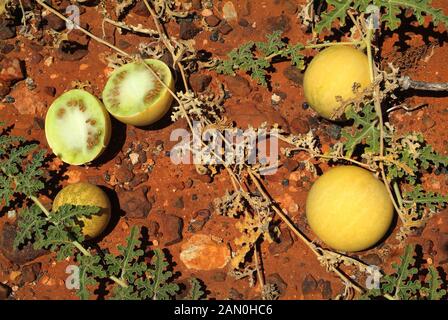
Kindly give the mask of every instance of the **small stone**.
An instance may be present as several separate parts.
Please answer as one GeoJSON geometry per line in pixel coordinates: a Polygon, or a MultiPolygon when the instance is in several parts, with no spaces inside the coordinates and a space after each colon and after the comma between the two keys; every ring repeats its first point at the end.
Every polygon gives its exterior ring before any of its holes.
{"type": "Polygon", "coordinates": [[[116,170],[115,175],[117,179],[120,183],[124,183],[129,182],[134,178],[134,176],[133,172],[124,165],[122,165],[116,170]]]}
{"type": "Polygon", "coordinates": [[[5,98],[5,103],[10,104],[15,103],[15,98],[9,95],[8,94],[5,98]]]}
{"type": "Polygon", "coordinates": [[[326,131],[328,135],[332,138],[336,140],[339,140],[341,136],[342,131],[342,127],[336,124],[332,124],[326,128],[326,131]]]}
{"type": "Polygon", "coordinates": [[[282,15],[275,17],[270,16],[272,17],[267,18],[266,22],[267,26],[266,26],[268,33],[272,33],[276,31],[287,32],[290,30],[290,18],[287,16],[282,14],[282,15]]]}
{"type": "Polygon", "coordinates": [[[16,58],[11,59],[7,58],[6,58],[2,60],[0,67],[0,81],[3,81],[7,83],[14,83],[21,80],[25,79],[25,73],[22,61],[16,58]]]}
{"type": "Polygon", "coordinates": [[[60,45],[57,51],[57,55],[61,61],[76,61],[80,60],[85,57],[88,53],[87,45],[83,45],[78,42],[69,40],[63,40],[60,45]]]}
{"type": "Polygon", "coordinates": [[[284,162],[283,166],[288,169],[289,172],[292,172],[296,170],[299,166],[299,162],[295,160],[292,159],[288,159],[284,162]]]}
{"type": "Polygon", "coordinates": [[[30,62],[32,65],[36,65],[38,64],[43,60],[43,56],[41,54],[37,53],[34,52],[31,56],[30,58],[30,62]]]}
{"type": "Polygon", "coordinates": [[[218,30],[221,34],[226,35],[230,33],[233,29],[231,25],[225,21],[219,25],[218,30]]]}
{"type": "Polygon", "coordinates": [[[190,76],[189,81],[191,86],[193,90],[194,91],[198,93],[205,91],[207,87],[208,87],[212,80],[212,77],[209,75],[198,74],[194,74],[190,76]]]}
{"type": "Polygon", "coordinates": [[[38,117],[34,117],[33,120],[33,127],[38,130],[44,130],[45,128],[45,120],[42,118],[38,117]]]}
{"type": "Polygon", "coordinates": [[[148,229],[148,235],[150,238],[151,239],[155,239],[159,237],[160,236],[159,232],[160,228],[160,225],[155,221],[150,221],[148,229]]]}
{"type": "Polygon", "coordinates": [[[308,273],[302,283],[302,292],[305,297],[316,294],[319,290],[318,289],[318,284],[314,277],[311,275],[309,274],[308,273]]]}
{"type": "Polygon", "coordinates": [[[211,33],[209,39],[214,42],[217,42],[219,39],[219,33],[216,31],[215,31],[211,33]]]}
{"type": "Polygon", "coordinates": [[[244,78],[240,76],[236,75],[237,76],[226,76],[225,78],[225,82],[229,91],[235,96],[243,97],[247,97],[250,93],[252,90],[250,86],[249,81],[244,78]]]}
{"type": "Polygon", "coordinates": [[[7,54],[13,51],[15,47],[13,44],[7,43],[2,43],[4,44],[0,44],[0,53],[5,54],[7,54]]]}
{"type": "Polygon", "coordinates": [[[146,218],[151,210],[152,206],[148,200],[144,191],[144,188],[140,188],[133,191],[126,191],[118,192],[118,195],[120,206],[126,213],[126,217],[133,218],[146,218]]]}
{"type": "Polygon", "coordinates": [[[51,86],[45,86],[44,89],[44,93],[52,97],[54,97],[56,93],[56,88],[51,86]]]}
{"type": "Polygon", "coordinates": [[[8,286],[6,284],[0,283],[0,300],[7,300],[10,296],[12,292],[12,289],[8,286]]]}
{"type": "Polygon", "coordinates": [[[207,8],[208,9],[205,9],[201,11],[201,15],[204,17],[209,17],[213,15],[213,11],[207,8]]]}
{"type": "Polygon", "coordinates": [[[188,231],[192,233],[194,233],[198,232],[202,230],[204,226],[210,218],[211,214],[210,210],[206,209],[202,209],[195,212],[192,219],[190,221],[188,227],[188,231]]]}
{"type": "Polygon", "coordinates": [[[66,27],[66,22],[55,15],[51,14],[45,18],[44,22],[46,26],[47,27],[59,32],[64,30],[66,27]]]}
{"type": "Polygon", "coordinates": [[[234,4],[231,2],[233,1],[227,1],[224,5],[222,10],[223,12],[223,18],[228,21],[237,20],[237,13],[234,4]]]}
{"type": "Polygon", "coordinates": [[[130,47],[131,45],[130,43],[122,39],[121,38],[118,42],[118,46],[119,48],[124,50],[130,47]]]}
{"type": "Polygon", "coordinates": [[[181,209],[185,208],[184,207],[184,202],[183,197],[178,197],[174,202],[173,206],[176,208],[181,209]]]}
{"type": "Polygon", "coordinates": [[[281,297],[286,293],[287,285],[280,275],[277,273],[275,273],[268,276],[267,275],[266,282],[269,284],[274,284],[279,293],[280,297],[281,297]]]}
{"type": "Polygon", "coordinates": [[[250,26],[250,23],[244,18],[243,18],[239,20],[238,23],[240,26],[246,28],[250,26]]]}
{"type": "Polygon", "coordinates": [[[322,298],[326,300],[330,300],[332,298],[333,294],[332,289],[331,282],[326,280],[320,279],[319,279],[318,283],[318,287],[320,288],[322,296],[322,298]]]}
{"type": "Polygon", "coordinates": [[[189,40],[194,38],[201,30],[201,29],[196,26],[193,22],[185,19],[183,19],[180,23],[180,31],[179,35],[182,40],[189,40]]]}
{"type": "Polygon", "coordinates": [[[283,75],[289,80],[293,82],[294,84],[298,86],[302,86],[303,84],[303,80],[304,76],[303,72],[296,67],[294,66],[289,66],[283,71],[283,75]]]}
{"type": "Polygon", "coordinates": [[[294,241],[288,229],[282,229],[279,238],[276,242],[271,243],[269,246],[269,252],[273,255],[277,255],[285,252],[289,250],[292,246],[294,242],[294,241]]]}
{"type": "Polygon", "coordinates": [[[161,223],[160,223],[162,235],[163,245],[168,246],[175,244],[181,241],[182,239],[183,221],[180,217],[173,215],[163,213],[161,216],[161,223]]]}
{"type": "Polygon", "coordinates": [[[17,228],[14,224],[5,223],[3,227],[2,231],[0,235],[0,249],[4,256],[9,260],[14,263],[20,264],[24,264],[33,260],[40,256],[44,255],[47,252],[44,250],[35,250],[32,243],[28,243],[18,249],[14,248],[13,243],[16,237],[17,233],[17,228]]]}
{"type": "Polygon", "coordinates": [[[219,18],[214,15],[210,15],[205,18],[205,22],[206,22],[208,26],[212,27],[216,27],[221,21],[219,18]]]}
{"type": "Polygon", "coordinates": [[[289,184],[289,180],[287,179],[283,179],[282,182],[283,187],[284,186],[288,186],[289,184]]]}
{"type": "Polygon", "coordinates": [[[219,243],[213,240],[211,236],[202,234],[195,234],[182,245],[182,249],[180,256],[181,261],[185,264],[188,269],[208,271],[206,270],[220,269],[224,268],[230,260],[230,253],[227,247],[224,243],[219,243]]]}
{"type": "Polygon", "coordinates": [[[130,157],[131,164],[135,166],[139,161],[139,154],[134,152],[130,154],[129,155],[129,159],[130,157]]]}
{"type": "Polygon", "coordinates": [[[289,126],[293,134],[306,134],[310,131],[310,127],[309,123],[306,119],[298,118],[294,118],[291,122],[289,126]]]}
{"type": "Polygon", "coordinates": [[[37,280],[39,275],[40,275],[41,271],[42,264],[40,263],[32,263],[34,264],[27,265],[22,268],[22,271],[21,280],[26,283],[30,283],[37,280]]]}
{"type": "Polygon", "coordinates": [[[5,40],[13,38],[16,36],[16,27],[15,29],[14,21],[11,19],[0,18],[0,40],[5,40]]]}

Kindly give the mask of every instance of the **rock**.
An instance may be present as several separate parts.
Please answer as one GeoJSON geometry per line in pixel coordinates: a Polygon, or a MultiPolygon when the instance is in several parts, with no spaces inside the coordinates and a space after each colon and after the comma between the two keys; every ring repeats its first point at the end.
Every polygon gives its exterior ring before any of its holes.
{"type": "Polygon", "coordinates": [[[118,181],[118,182],[123,183],[130,182],[134,177],[135,176],[131,170],[125,165],[121,165],[120,168],[119,166],[115,172],[115,175],[118,181]]]}
{"type": "Polygon", "coordinates": [[[173,204],[174,208],[181,209],[185,208],[184,207],[184,202],[183,197],[178,197],[174,202],[173,204]]]}
{"type": "Polygon", "coordinates": [[[13,38],[16,36],[16,29],[14,23],[14,21],[12,19],[0,18],[0,40],[5,40],[13,38]]]}
{"type": "Polygon", "coordinates": [[[231,25],[226,21],[222,21],[224,22],[220,24],[218,28],[218,30],[221,34],[226,35],[230,33],[233,29],[231,25]]]}
{"type": "Polygon", "coordinates": [[[228,89],[232,94],[232,95],[242,97],[246,97],[250,94],[252,90],[250,86],[249,81],[244,78],[240,76],[236,75],[237,76],[225,76],[224,80],[228,89]]]}
{"type": "Polygon", "coordinates": [[[333,294],[332,289],[331,282],[326,280],[320,279],[319,278],[318,285],[319,289],[321,290],[322,298],[326,300],[330,300],[332,298],[333,294]]]}
{"type": "Polygon", "coordinates": [[[212,27],[216,27],[221,21],[219,18],[214,15],[210,15],[205,18],[205,22],[206,22],[208,26],[212,27]]]}
{"type": "Polygon", "coordinates": [[[310,296],[313,296],[320,293],[318,289],[318,284],[314,277],[311,275],[309,274],[308,273],[302,283],[302,292],[305,297],[306,298],[310,298],[310,296]]]}
{"type": "Polygon", "coordinates": [[[45,128],[45,120],[42,118],[38,117],[34,117],[33,120],[33,125],[34,129],[39,130],[44,130],[45,128]]]}
{"type": "Polygon", "coordinates": [[[182,245],[182,249],[180,256],[181,261],[185,264],[188,269],[199,270],[204,270],[204,271],[224,268],[230,260],[230,253],[226,244],[214,241],[211,236],[202,234],[195,234],[182,245]]]}
{"type": "Polygon", "coordinates": [[[180,22],[180,31],[179,35],[182,40],[189,40],[194,38],[201,30],[201,28],[199,28],[191,21],[184,19],[180,22]]]}
{"type": "Polygon", "coordinates": [[[287,285],[285,282],[278,273],[273,273],[275,274],[270,274],[266,279],[266,283],[275,285],[275,286],[279,293],[280,297],[281,297],[286,293],[287,285]]]}
{"type": "Polygon", "coordinates": [[[88,53],[87,45],[83,45],[78,42],[70,40],[63,40],[57,50],[57,55],[60,60],[67,61],[76,61],[80,60],[85,57],[88,53]]]}
{"type": "Polygon", "coordinates": [[[299,162],[295,160],[291,159],[288,158],[284,163],[283,166],[288,169],[289,172],[292,172],[296,170],[299,166],[299,162]]]}
{"type": "Polygon", "coordinates": [[[0,53],[5,54],[7,54],[13,51],[15,47],[15,46],[9,43],[3,43],[1,44],[0,45],[0,53]]]}
{"type": "Polygon", "coordinates": [[[239,20],[238,23],[240,26],[246,28],[250,26],[250,24],[247,19],[243,18],[239,20]]]}
{"type": "Polygon", "coordinates": [[[45,100],[40,98],[38,92],[28,90],[28,88],[24,86],[21,86],[16,88],[13,92],[14,97],[21,102],[16,104],[15,103],[15,107],[21,115],[31,115],[36,116],[45,114],[47,107],[45,100]]]}
{"type": "Polygon", "coordinates": [[[306,134],[310,131],[310,127],[309,123],[307,119],[299,118],[294,118],[290,123],[289,127],[290,127],[292,133],[295,134],[306,134]]]}
{"type": "Polygon", "coordinates": [[[209,75],[198,74],[194,74],[190,76],[189,81],[191,86],[193,90],[194,91],[198,93],[203,92],[208,87],[212,80],[212,77],[209,75]]]}
{"type": "Polygon", "coordinates": [[[268,33],[272,33],[276,31],[287,32],[290,30],[290,18],[287,16],[282,14],[282,15],[275,17],[268,17],[266,21],[267,27],[266,25],[267,31],[268,33]]]}
{"type": "Polygon", "coordinates": [[[326,132],[332,139],[339,140],[341,136],[342,131],[342,127],[336,124],[331,124],[326,128],[326,132]]]}
{"type": "Polygon", "coordinates": [[[208,174],[204,174],[204,175],[198,173],[196,169],[193,168],[190,172],[190,177],[194,180],[198,180],[205,183],[209,183],[213,181],[212,176],[211,178],[208,174]]]}
{"type": "Polygon", "coordinates": [[[7,96],[10,93],[11,89],[9,85],[5,82],[4,81],[0,81],[0,100],[7,96]]]}
{"type": "Polygon", "coordinates": [[[286,13],[291,14],[289,15],[294,15],[298,11],[299,7],[298,3],[294,0],[284,0],[282,4],[283,7],[281,8],[284,8],[286,13]]]}
{"type": "Polygon", "coordinates": [[[217,272],[213,274],[212,279],[217,282],[224,282],[226,280],[227,274],[224,272],[223,272],[219,271],[221,272],[217,272]]]}
{"type": "Polygon", "coordinates": [[[232,1],[227,1],[223,6],[222,13],[223,11],[223,18],[228,21],[238,20],[237,19],[238,15],[237,14],[235,7],[232,1]]]}
{"type": "Polygon", "coordinates": [[[146,218],[151,210],[152,206],[148,200],[144,191],[142,187],[133,191],[126,191],[118,192],[118,195],[120,206],[126,213],[126,217],[133,218],[146,218]]]}
{"type": "Polygon", "coordinates": [[[288,229],[282,229],[281,232],[278,242],[274,242],[269,245],[269,252],[273,255],[278,255],[278,254],[286,252],[293,245],[294,241],[288,229]]]}
{"type": "Polygon", "coordinates": [[[362,261],[369,265],[379,266],[382,264],[382,260],[377,254],[373,253],[369,254],[366,254],[368,255],[361,257],[362,261]]]}
{"type": "Polygon", "coordinates": [[[47,16],[44,21],[46,27],[54,30],[59,32],[64,30],[66,27],[66,22],[55,15],[51,14],[47,16]]]}
{"type": "Polygon", "coordinates": [[[283,75],[289,80],[293,82],[294,84],[298,86],[302,86],[303,84],[303,80],[304,76],[303,72],[296,67],[294,66],[289,66],[283,71],[283,75]]]}
{"type": "Polygon", "coordinates": [[[41,272],[42,263],[33,263],[33,264],[27,265],[22,268],[21,280],[25,283],[30,283],[37,280],[41,272]]]}
{"type": "Polygon", "coordinates": [[[0,237],[0,249],[3,255],[9,260],[14,263],[20,264],[24,264],[29,262],[47,253],[47,251],[43,250],[35,250],[32,243],[28,243],[16,250],[13,246],[14,239],[16,238],[17,232],[16,226],[8,223],[5,223],[1,232],[0,237]]]}
{"type": "Polygon", "coordinates": [[[182,240],[183,221],[180,217],[166,213],[162,211],[155,214],[155,218],[160,226],[160,231],[161,235],[162,245],[169,246],[177,243],[182,240]]]}
{"type": "Polygon", "coordinates": [[[56,88],[51,86],[45,86],[43,90],[45,94],[50,95],[48,96],[54,97],[56,93],[56,88]]]}
{"type": "Polygon", "coordinates": [[[9,297],[12,291],[12,289],[8,286],[6,284],[0,283],[0,300],[7,300],[9,297]]]}
{"type": "Polygon", "coordinates": [[[210,210],[206,209],[202,209],[195,212],[192,219],[190,221],[188,227],[188,231],[192,233],[194,233],[198,232],[202,230],[204,226],[210,218],[211,214],[210,210]]]}
{"type": "Polygon", "coordinates": [[[0,73],[0,81],[3,81],[7,83],[14,83],[21,80],[25,79],[24,63],[20,60],[16,58],[11,59],[7,58],[6,58],[2,60],[0,67],[1,68],[0,73]]]}

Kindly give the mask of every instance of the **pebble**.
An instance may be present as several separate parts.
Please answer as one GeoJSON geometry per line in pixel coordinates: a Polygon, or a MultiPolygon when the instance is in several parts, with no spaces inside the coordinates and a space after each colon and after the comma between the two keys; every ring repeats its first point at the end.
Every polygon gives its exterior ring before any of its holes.
{"type": "Polygon", "coordinates": [[[40,275],[41,271],[42,264],[39,262],[22,267],[22,271],[21,280],[26,283],[30,283],[36,281],[40,275]]]}
{"type": "Polygon", "coordinates": [[[226,21],[224,21],[218,26],[218,30],[221,34],[226,35],[230,33],[233,29],[231,25],[226,21]]]}
{"type": "Polygon", "coordinates": [[[182,249],[180,256],[181,261],[185,264],[188,269],[208,271],[207,270],[221,269],[225,267],[230,260],[230,253],[226,244],[214,241],[210,235],[195,234],[182,245],[182,249]]]}
{"type": "Polygon", "coordinates": [[[240,26],[246,28],[250,26],[250,23],[245,19],[243,18],[239,20],[238,23],[240,26]]]}
{"type": "Polygon", "coordinates": [[[44,20],[45,26],[59,32],[63,31],[66,27],[66,22],[55,15],[51,14],[47,16],[46,16],[44,20]]]}
{"type": "Polygon", "coordinates": [[[206,16],[205,21],[206,22],[208,26],[212,27],[216,27],[221,21],[219,18],[214,15],[208,15],[210,16],[206,16]]]}
{"type": "Polygon", "coordinates": [[[247,97],[250,93],[252,90],[248,80],[238,75],[234,76],[226,76],[225,78],[225,82],[229,91],[235,96],[243,97],[247,97]]]}
{"type": "Polygon", "coordinates": [[[180,28],[179,37],[183,40],[189,40],[194,38],[201,30],[201,29],[196,26],[193,22],[185,19],[183,19],[180,23],[180,28]]]}
{"type": "Polygon", "coordinates": [[[135,175],[134,174],[126,165],[121,165],[120,168],[119,166],[115,172],[115,175],[117,179],[120,183],[124,183],[129,182],[133,179],[135,175]]]}
{"type": "Polygon", "coordinates": [[[126,191],[118,192],[118,196],[121,208],[126,212],[126,217],[133,218],[146,218],[151,210],[152,206],[148,200],[145,193],[144,188],[140,188],[132,191],[126,191]]]}
{"type": "Polygon", "coordinates": [[[190,75],[189,82],[193,90],[194,91],[198,93],[205,91],[210,84],[212,80],[212,78],[210,75],[196,74],[197,73],[190,75]]]}
{"type": "Polygon", "coordinates": [[[195,212],[192,219],[190,221],[187,230],[192,233],[195,233],[201,231],[210,218],[211,214],[210,210],[206,209],[202,209],[195,212]]]}
{"type": "Polygon", "coordinates": [[[1,67],[0,74],[0,81],[3,81],[7,83],[14,83],[21,80],[25,79],[25,74],[23,64],[24,66],[24,62],[16,58],[10,59],[11,58],[6,58],[2,60],[0,67],[1,67]]]}
{"type": "Polygon", "coordinates": [[[228,21],[238,20],[237,19],[238,16],[234,5],[233,3],[234,2],[228,1],[224,4],[222,11],[223,11],[223,18],[228,21]]]}
{"type": "Polygon", "coordinates": [[[10,92],[11,88],[10,87],[6,82],[2,81],[0,81],[0,100],[7,96],[10,92]]]}
{"type": "Polygon", "coordinates": [[[47,94],[49,96],[54,97],[56,94],[56,88],[51,86],[45,86],[43,90],[45,94],[47,94]]]}
{"type": "Polygon", "coordinates": [[[365,255],[361,258],[363,262],[364,262],[369,265],[379,266],[382,264],[382,260],[377,254],[373,253],[365,255]]]}
{"type": "Polygon", "coordinates": [[[287,32],[291,29],[290,22],[290,18],[287,16],[282,14],[282,15],[276,17],[274,16],[267,18],[266,22],[267,26],[266,26],[268,33],[272,33],[276,31],[287,32]]]}
{"type": "Polygon", "coordinates": [[[183,197],[178,197],[174,202],[173,207],[179,209],[183,209],[184,207],[184,202],[183,197]]]}
{"type": "Polygon", "coordinates": [[[299,166],[299,162],[293,159],[287,159],[283,164],[284,167],[288,169],[289,172],[292,172],[296,170],[299,166]]]}
{"type": "Polygon", "coordinates": [[[228,275],[224,272],[219,271],[219,272],[214,273],[212,277],[213,280],[217,282],[224,282],[226,280],[227,276],[228,275]]]}
{"type": "Polygon", "coordinates": [[[15,225],[7,223],[5,223],[2,230],[0,234],[0,249],[4,256],[9,260],[14,263],[20,264],[24,264],[29,262],[46,253],[46,250],[35,250],[32,244],[28,243],[19,249],[14,248],[13,245],[14,240],[17,234],[17,230],[15,225]]]}
{"type": "Polygon", "coordinates": [[[154,218],[157,219],[157,223],[159,224],[160,228],[161,235],[162,245],[166,246],[170,246],[174,244],[179,243],[183,238],[182,234],[183,228],[183,219],[175,215],[167,214],[163,211],[159,211],[154,214],[154,218]]]}
{"type": "Polygon", "coordinates": [[[65,61],[76,61],[80,60],[85,57],[88,53],[87,45],[83,45],[78,42],[69,40],[63,40],[60,45],[57,51],[57,55],[60,60],[65,61]]]}
{"type": "MultiPolygon", "coordinates": [[[[208,17],[213,16],[213,11],[209,9],[205,9],[201,11],[201,14],[202,16],[207,18],[208,17]]],[[[206,20],[207,22],[207,19],[206,20]]]]}
{"type": "Polygon", "coordinates": [[[307,274],[303,281],[302,282],[302,287],[301,285],[302,292],[305,297],[314,295],[314,294],[318,293],[318,284],[314,277],[310,274],[307,274]]]}
{"type": "Polygon", "coordinates": [[[322,298],[326,300],[330,300],[332,298],[333,294],[331,283],[330,281],[319,279],[318,283],[318,287],[320,288],[322,296],[322,298]]]}

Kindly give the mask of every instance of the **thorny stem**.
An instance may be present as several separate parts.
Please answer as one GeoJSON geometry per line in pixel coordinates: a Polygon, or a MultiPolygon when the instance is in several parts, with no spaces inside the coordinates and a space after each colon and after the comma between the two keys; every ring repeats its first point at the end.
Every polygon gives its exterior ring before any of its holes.
{"type": "MultiPolygon", "coordinates": [[[[37,197],[33,196],[28,197],[38,206],[47,217],[50,217],[50,213],[37,197]]],[[[71,242],[83,255],[91,257],[92,256],[90,252],[85,248],[77,241],[73,241],[71,242]]],[[[123,280],[119,279],[114,276],[110,276],[109,278],[113,281],[119,285],[123,287],[127,287],[128,286],[123,280]]]]}
{"type": "Polygon", "coordinates": [[[265,285],[262,268],[260,261],[261,260],[259,257],[259,251],[257,245],[258,244],[255,244],[254,249],[254,254],[255,262],[257,273],[258,278],[261,290],[262,295],[263,294],[265,285]]]}

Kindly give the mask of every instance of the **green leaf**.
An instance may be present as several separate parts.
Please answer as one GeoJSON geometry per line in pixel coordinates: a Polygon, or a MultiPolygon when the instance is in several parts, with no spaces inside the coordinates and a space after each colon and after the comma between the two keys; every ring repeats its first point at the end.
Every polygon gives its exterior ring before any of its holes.
{"type": "Polygon", "coordinates": [[[356,132],[350,132],[350,129],[343,129],[341,134],[345,141],[343,142],[347,157],[351,157],[356,149],[359,145],[365,145],[365,153],[378,154],[380,150],[380,131],[378,127],[377,115],[376,115],[373,105],[368,105],[363,108],[362,113],[357,113],[350,107],[346,112],[346,118],[354,120],[353,127],[356,132]]]}
{"type": "Polygon", "coordinates": [[[429,271],[428,275],[426,279],[426,283],[427,287],[421,289],[423,295],[428,298],[426,299],[433,300],[441,300],[447,293],[445,289],[441,289],[443,282],[440,277],[439,273],[436,268],[432,265],[430,265],[428,271],[429,271]]]}
{"type": "Polygon", "coordinates": [[[26,244],[27,240],[32,240],[35,238],[42,237],[43,231],[44,233],[44,228],[48,223],[40,208],[36,205],[34,205],[25,209],[20,212],[20,216],[18,222],[18,227],[16,237],[14,240],[14,247],[17,248],[21,245],[26,244]]]}
{"type": "Polygon", "coordinates": [[[196,278],[190,278],[189,280],[191,287],[188,295],[186,298],[186,300],[199,300],[203,298],[205,294],[204,290],[203,290],[201,282],[196,278]]]}
{"type": "Polygon", "coordinates": [[[79,279],[80,287],[76,294],[83,300],[89,300],[90,294],[89,287],[98,285],[96,278],[105,278],[107,275],[103,268],[101,264],[101,259],[99,255],[91,256],[86,256],[80,253],[76,257],[79,264],[79,279]]]}
{"type": "Polygon", "coordinates": [[[322,14],[320,21],[316,25],[316,32],[321,33],[324,29],[331,30],[332,25],[335,21],[339,21],[343,26],[347,15],[347,11],[350,7],[353,1],[341,0],[326,0],[327,4],[331,5],[332,9],[322,14]]]}

